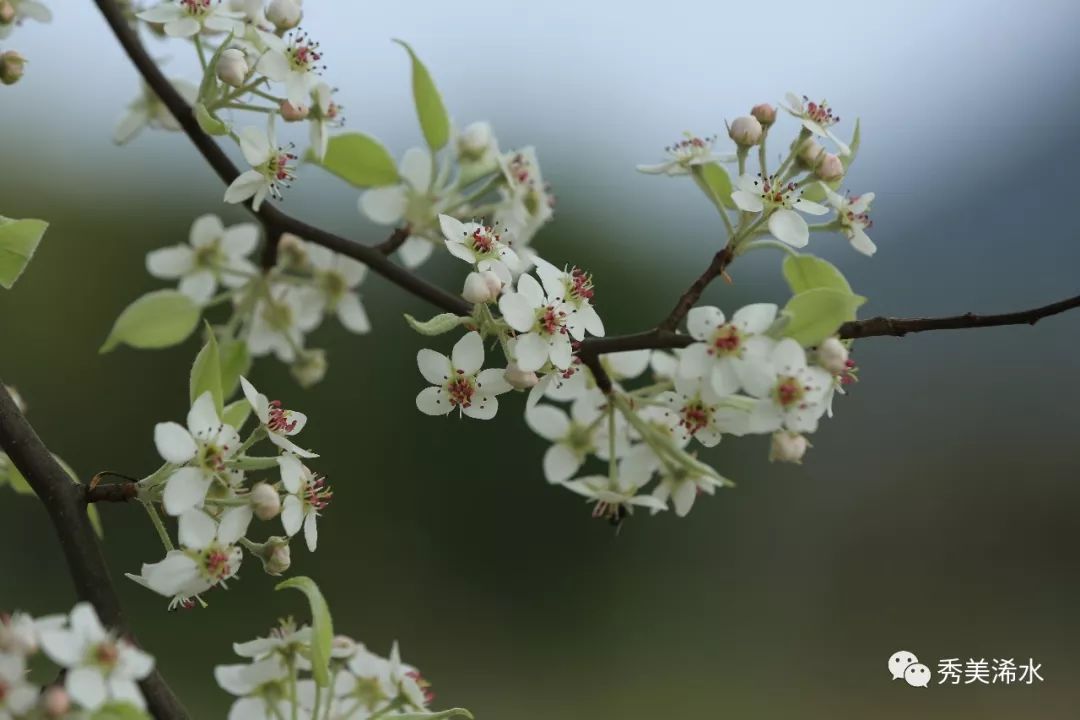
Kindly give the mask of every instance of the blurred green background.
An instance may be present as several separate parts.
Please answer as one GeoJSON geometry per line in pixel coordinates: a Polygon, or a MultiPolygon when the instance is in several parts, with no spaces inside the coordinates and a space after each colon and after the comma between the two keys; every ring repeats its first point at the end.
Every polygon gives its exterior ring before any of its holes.
{"type": "MultiPolygon", "coordinates": [[[[422,342],[400,319],[431,310],[374,276],[363,289],[376,332],[357,339],[330,323],[310,339],[331,352],[326,382],[306,393],[272,360],[252,372],[257,386],[310,414],[306,438],[336,488],[315,556],[295,543],[293,572],[316,578],[333,607],[336,628],[385,653],[394,639],[434,684],[440,707],[464,705],[486,719],[609,718],[1074,718],[1080,699],[1077,427],[1080,423],[1080,312],[1025,327],[868,339],[855,347],[863,378],[817,435],[803,467],[769,466],[766,439],[727,440],[707,457],[739,486],[698,504],[688,518],[636,516],[617,537],[574,496],[546,484],[539,469],[544,444],[521,423],[522,397],[508,400],[494,423],[420,417],[412,400],[423,384],[413,361],[422,342]],[[1043,665],[1039,686],[912,688],[889,679],[885,661],[903,648],[935,669],[938,658],[1031,657],[1043,665]]],[[[536,243],[546,257],[591,269],[609,332],[633,331],[655,323],[716,248],[719,226],[691,183],[633,174],[684,129],[722,133],[723,122],[790,89],[829,97],[843,116],[842,136],[863,116],[864,147],[846,186],[877,193],[872,234],[881,252],[867,261],[837,239],[816,239],[814,249],[843,268],[871,314],[911,315],[1018,309],[1075,294],[1080,286],[1070,173],[1080,159],[1074,2],[918,3],[835,4],[828,14],[797,3],[762,6],[558,2],[530,9],[484,1],[453,7],[426,2],[390,7],[309,1],[307,28],[321,40],[352,127],[378,134],[398,153],[419,140],[409,103],[406,62],[386,39],[406,36],[429,63],[459,124],[491,118],[505,148],[534,142],[559,199],[557,219],[536,243]],[[760,29],[780,50],[759,47],[760,29]]],[[[168,351],[96,353],[114,318],[132,298],[159,286],[143,270],[146,251],[183,240],[195,215],[214,210],[233,223],[245,216],[220,204],[222,188],[181,136],[149,133],[119,151],[107,138],[138,82],[89,3],[54,3],[55,24],[20,28],[9,42],[32,60],[24,83],[0,92],[0,215],[47,218],[53,226],[18,288],[0,296],[0,376],[20,389],[42,438],[86,478],[103,468],[137,476],[156,468],[153,423],[183,417],[194,342],[168,351]]],[[[109,561],[130,620],[196,718],[223,718],[230,698],[212,684],[211,665],[232,661],[230,643],[263,634],[282,614],[304,614],[299,595],[271,593],[274,580],[249,561],[229,592],[213,592],[209,610],[166,614],[164,601],[121,577],[161,555],[148,521],[136,507],[102,507],[109,561]]],[[[37,501],[0,490],[0,607],[55,613],[75,601],[58,548],[37,501]]],[[[366,242],[383,237],[356,214],[356,192],[306,167],[283,208],[366,242]]],[[[786,299],[776,256],[747,256],[704,298],[729,310],[751,301],[786,299]]],[[[457,289],[462,267],[441,259],[421,272],[457,289]]],[[[183,45],[154,45],[178,75],[193,68],[183,45]]]]}

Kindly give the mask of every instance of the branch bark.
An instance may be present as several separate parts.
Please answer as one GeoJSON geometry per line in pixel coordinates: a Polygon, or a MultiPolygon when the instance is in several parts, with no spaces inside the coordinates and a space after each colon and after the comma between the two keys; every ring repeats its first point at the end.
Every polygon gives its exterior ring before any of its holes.
{"type": "MultiPolygon", "coordinates": [[[[86,487],[74,482],[53,456],[20,411],[1,381],[0,384],[0,445],[43,503],[53,524],[79,599],[91,603],[104,625],[117,629],[134,643],[135,639],[126,623],[98,540],[89,521],[86,510],[86,487]]],[[[155,670],[141,685],[151,712],[159,720],[185,720],[188,715],[159,672],[155,670]]]]}

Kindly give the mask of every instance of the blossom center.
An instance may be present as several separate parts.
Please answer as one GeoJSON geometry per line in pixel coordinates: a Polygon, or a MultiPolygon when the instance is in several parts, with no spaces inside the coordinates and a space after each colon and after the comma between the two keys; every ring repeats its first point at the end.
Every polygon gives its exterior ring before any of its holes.
{"type": "Polygon", "coordinates": [[[230,548],[224,547],[215,543],[202,552],[202,569],[207,578],[215,583],[228,578],[231,574],[231,555],[230,548]]]}
{"type": "Polygon", "coordinates": [[[840,117],[835,115],[827,102],[823,100],[819,103],[811,102],[808,97],[804,95],[803,98],[805,105],[805,114],[808,119],[824,127],[830,126],[839,122],[840,117]]]}
{"type": "Polygon", "coordinates": [[[282,407],[282,403],[278,400],[274,400],[269,403],[269,417],[267,422],[267,426],[270,431],[281,434],[290,434],[296,428],[298,421],[292,418],[292,412],[282,407]]]}
{"type": "Polygon", "coordinates": [[[332,490],[325,476],[315,474],[306,484],[304,491],[304,499],[307,505],[317,511],[321,511],[328,506],[333,496],[332,490]]]}
{"type": "Polygon", "coordinates": [[[566,334],[567,330],[565,326],[566,312],[561,310],[556,309],[552,304],[539,309],[537,313],[537,318],[539,325],[540,332],[546,335],[566,334]]]}
{"type": "Polygon", "coordinates": [[[431,683],[422,676],[419,671],[414,670],[405,674],[415,682],[422,693],[426,704],[430,704],[434,702],[436,695],[431,689],[431,683]]]}
{"type": "Polygon", "coordinates": [[[494,255],[498,254],[498,250],[501,245],[501,235],[489,226],[482,226],[477,228],[467,236],[466,243],[473,251],[476,255],[481,257],[494,255]]]}
{"type": "Polygon", "coordinates": [[[476,390],[473,379],[465,374],[463,370],[456,370],[457,376],[447,382],[444,387],[452,407],[469,408],[472,404],[472,400],[476,390]]]}
{"type": "Polygon", "coordinates": [[[791,209],[795,201],[799,199],[801,192],[793,182],[783,183],[774,175],[763,178],[759,173],[757,178],[753,182],[756,191],[760,193],[761,199],[767,206],[791,209]]]}
{"type": "Polygon", "coordinates": [[[592,276],[581,268],[574,266],[569,272],[565,280],[567,295],[568,299],[574,301],[579,305],[584,302],[590,302],[594,295],[594,289],[592,276]]]}
{"type": "Polygon", "coordinates": [[[808,388],[803,386],[800,382],[798,378],[791,376],[784,376],[779,379],[774,389],[774,400],[785,409],[800,405],[808,388]]]}
{"type": "Polygon", "coordinates": [[[711,342],[708,352],[716,355],[725,356],[738,355],[741,349],[742,341],[742,334],[739,329],[732,324],[728,323],[717,328],[712,335],[711,342]]]}
{"type": "Polygon", "coordinates": [[[278,148],[277,152],[266,162],[265,173],[267,178],[276,183],[281,183],[287,186],[295,177],[295,162],[298,158],[297,155],[283,148],[278,148]]]}
{"type": "Polygon", "coordinates": [[[180,0],[181,7],[189,15],[197,17],[201,17],[210,13],[211,9],[211,0],[180,0]]]}
{"type": "Polygon", "coordinates": [[[215,268],[223,264],[224,254],[220,248],[218,239],[214,242],[197,248],[195,252],[195,263],[198,267],[205,268],[215,268]]]}
{"type": "Polygon", "coordinates": [[[856,212],[854,208],[859,200],[860,196],[848,197],[845,205],[845,209],[840,215],[841,221],[844,225],[865,230],[871,228],[873,224],[869,214],[868,209],[864,208],[861,212],[856,212]]]}
{"type": "Polygon", "coordinates": [[[331,305],[335,305],[344,296],[348,290],[348,284],[344,277],[341,273],[333,271],[327,271],[319,273],[317,280],[323,292],[329,300],[331,305]]]}
{"type": "Polygon", "coordinates": [[[263,317],[269,326],[280,332],[286,332],[291,329],[294,320],[292,309],[287,303],[275,300],[270,300],[265,305],[263,311],[263,317]]]}
{"type": "Polygon", "coordinates": [[[695,398],[682,407],[680,414],[680,425],[683,427],[692,435],[708,427],[712,420],[713,409],[698,398],[695,398]]]}
{"type": "Polygon", "coordinates": [[[321,59],[322,55],[319,51],[319,43],[311,41],[310,37],[303,33],[299,33],[293,38],[292,43],[286,52],[287,58],[293,71],[304,73],[318,69],[317,64],[321,59]]]}
{"type": "Polygon", "coordinates": [[[704,138],[688,134],[685,138],[665,147],[665,151],[675,160],[685,166],[695,160],[710,157],[716,137],[704,138]]]}
{"type": "Polygon", "coordinates": [[[96,647],[93,652],[93,659],[97,665],[106,669],[110,669],[115,666],[119,658],[119,651],[115,643],[111,642],[103,642],[96,647]]]}

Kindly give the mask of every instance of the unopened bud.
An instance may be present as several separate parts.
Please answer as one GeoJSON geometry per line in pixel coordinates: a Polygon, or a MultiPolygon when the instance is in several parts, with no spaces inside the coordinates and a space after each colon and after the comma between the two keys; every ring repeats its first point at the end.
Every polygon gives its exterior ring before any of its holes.
{"type": "Polygon", "coordinates": [[[468,301],[475,304],[486,304],[496,299],[502,291],[502,282],[498,275],[491,270],[479,272],[470,272],[465,281],[462,296],[468,301]]]}
{"type": "Polygon", "coordinates": [[[26,59],[16,51],[5,51],[0,56],[0,81],[5,85],[13,85],[21,79],[24,73],[26,59]]]}
{"type": "Polygon", "coordinates": [[[841,179],[844,175],[845,169],[842,162],[838,156],[834,154],[826,152],[817,165],[815,171],[818,178],[824,181],[829,182],[841,179]]]}
{"type": "Polygon", "coordinates": [[[764,127],[769,127],[776,121],[776,109],[767,103],[761,103],[753,107],[750,114],[764,127]]]}
{"type": "Polygon", "coordinates": [[[287,100],[283,100],[280,105],[280,116],[287,122],[297,122],[306,120],[310,114],[310,110],[308,106],[302,105],[296,106],[287,100]]]}
{"type": "Polygon", "coordinates": [[[281,507],[280,495],[276,489],[264,482],[259,482],[254,485],[249,496],[249,500],[256,517],[264,521],[272,519],[280,513],[281,507]]]}
{"type": "Polygon", "coordinates": [[[238,48],[229,48],[223,51],[216,64],[216,73],[219,80],[233,87],[241,87],[250,70],[245,53],[238,48]]]}
{"type": "Polygon", "coordinates": [[[525,390],[533,387],[538,384],[539,379],[535,372],[521,370],[515,363],[509,364],[504,373],[504,379],[513,387],[520,390],[525,390]]]}
{"type": "Polygon", "coordinates": [[[458,146],[459,152],[463,159],[469,161],[475,161],[481,159],[487,150],[491,147],[493,136],[492,128],[489,123],[481,121],[472,123],[466,127],[458,137],[458,146]]]}
{"type": "Polygon", "coordinates": [[[60,718],[65,716],[69,711],[71,707],[70,697],[64,688],[59,686],[51,686],[43,694],[41,698],[41,707],[49,718],[60,718]]]}
{"type": "Polygon", "coordinates": [[[272,536],[263,543],[249,543],[245,546],[261,560],[266,573],[275,576],[280,575],[288,570],[291,564],[291,555],[288,537],[272,536]]]}
{"type": "Polygon", "coordinates": [[[301,7],[293,0],[272,0],[269,5],[266,12],[267,19],[279,30],[288,30],[294,28],[299,25],[302,15],[301,7]]]}
{"type": "Polygon", "coordinates": [[[770,462],[775,461],[800,464],[805,454],[809,444],[805,437],[799,434],[785,431],[780,431],[773,434],[772,439],[769,458],[770,462]]]}
{"type": "Polygon", "coordinates": [[[332,640],[331,649],[331,657],[339,659],[349,658],[355,653],[358,646],[357,642],[353,639],[347,636],[341,635],[335,635],[332,640]]]}
{"type": "Polygon", "coordinates": [[[798,159],[803,166],[809,168],[814,168],[826,152],[824,148],[812,138],[805,138],[798,147],[797,155],[798,159]]]}
{"type": "Polygon", "coordinates": [[[304,241],[296,235],[288,232],[281,234],[278,243],[277,264],[284,267],[300,269],[308,266],[308,256],[304,241]]]}
{"type": "Polygon", "coordinates": [[[9,25],[14,22],[16,15],[16,11],[10,0],[0,0],[0,25],[9,25]]]}
{"type": "Polygon", "coordinates": [[[839,374],[848,370],[849,352],[847,347],[836,337],[830,337],[821,343],[817,349],[817,361],[820,366],[834,375],[839,374]]]}
{"type": "Polygon", "coordinates": [[[290,368],[291,373],[300,385],[306,388],[315,385],[324,378],[328,367],[325,351],[318,349],[302,351],[290,368]]]}
{"type": "Polygon", "coordinates": [[[737,144],[744,147],[754,146],[760,143],[763,133],[763,127],[759,120],[751,116],[742,116],[737,118],[730,124],[728,129],[729,137],[737,144]]]}

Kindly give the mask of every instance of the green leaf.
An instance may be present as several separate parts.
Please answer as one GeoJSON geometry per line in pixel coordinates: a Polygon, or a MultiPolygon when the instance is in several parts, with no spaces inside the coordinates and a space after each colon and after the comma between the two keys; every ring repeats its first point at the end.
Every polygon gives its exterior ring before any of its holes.
{"type": "Polygon", "coordinates": [[[155,349],[175,345],[185,340],[196,329],[202,310],[189,298],[176,290],[158,290],[138,298],[121,313],[99,352],[109,352],[122,342],[139,349],[155,349]]]}
{"type": "Polygon", "coordinates": [[[450,134],[450,121],[440,95],[426,67],[419,59],[409,44],[400,40],[393,40],[408,52],[412,65],[412,89],[417,113],[423,134],[428,145],[433,151],[437,151],[447,144],[450,134]]]}
{"type": "Polygon", "coordinates": [[[203,103],[199,102],[194,105],[194,111],[195,117],[201,129],[209,135],[218,136],[229,134],[229,126],[208,110],[203,103]]]}
{"type": "Polygon", "coordinates": [[[251,411],[250,403],[244,398],[229,404],[225,407],[222,416],[222,422],[238,430],[242,427],[251,411]]]}
{"type": "Polygon", "coordinates": [[[34,219],[15,220],[0,216],[0,286],[10,290],[18,279],[33,256],[48,226],[47,222],[34,219]]]}
{"type": "Polygon", "coordinates": [[[234,33],[231,32],[217,48],[207,62],[207,69],[204,73],[198,93],[199,106],[217,98],[219,94],[219,83],[216,72],[217,64],[225,49],[230,48],[234,33]]]}
{"type": "Polygon", "coordinates": [[[788,255],[783,262],[783,274],[794,295],[816,288],[828,288],[845,292],[851,294],[852,290],[849,284],[841,272],[832,264],[820,258],[809,255],[788,255]]]}
{"type": "Polygon", "coordinates": [[[325,156],[320,163],[312,154],[308,154],[308,160],[316,163],[357,188],[379,187],[393,185],[399,182],[398,170],[393,158],[381,143],[372,137],[359,133],[344,133],[330,138],[325,156]]]}
{"type": "Polygon", "coordinates": [[[733,189],[730,178],[726,170],[716,162],[694,167],[695,178],[699,180],[699,185],[713,203],[729,209],[735,208],[731,195],[733,189]]]}
{"type": "Polygon", "coordinates": [[[850,153],[846,156],[840,156],[841,161],[845,171],[853,162],[861,144],[861,131],[860,120],[857,118],[851,141],[849,144],[850,153]]]}
{"type": "Polygon", "coordinates": [[[238,387],[240,376],[246,374],[252,365],[247,343],[239,340],[230,340],[221,344],[219,348],[221,368],[221,387],[224,400],[230,398],[238,387]]]}
{"type": "Polygon", "coordinates": [[[423,335],[430,336],[434,336],[443,334],[463,324],[472,320],[472,318],[468,317],[459,316],[453,313],[444,313],[435,316],[426,321],[419,321],[409,314],[404,314],[407,323],[417,332],[423,335]]]}
{"type": "Polygon", "coordinates": [[[207,322],[207,329],[208,341],[197,354],[191,370],[189,384],[189,392],[191,405],[204,393],[210,391],[218,417],[222,416],[224,408],[221,365],[218,345],[213,331],[207,322]]]}
{"type": "Polygon", "coordinates": [[[295,589],[304,593],[308,600],[312,616],[312,640],[311,655],[312,673],[316,682],[324,688],[330,685],[329,664],[333,635],[332,619],[326,601],[314,581],[307,577],[300,576],[289,579],[276,585],[274,590],[295,589]]]}
{"type": "Polygon", "coordinates": [[[834,334],[843,323],[855,319],[855,312],[867,299],[849,292],[830,288],[819,287],[802,292],[792,297],[783,310],[789,321],[782,331],[783,335],[795,339],[804,347],[812,347],[834,334]]]}
{"type": "Polygon", "coordinates": [[[396,714],[387,717],[396,720],[444,720],[459,717],[467,718],[467,720],[474,720],[474,717],[470,711],[462,708],[456,708],[438,712],[428,712],[396,714]]]}
{"type": "Polygon", "coordinates": [[[151,717],[144,711],[129,703],[113,702],[105,705],[99,708],[90,716],[90,720],[146,720],[151,717]]]}

